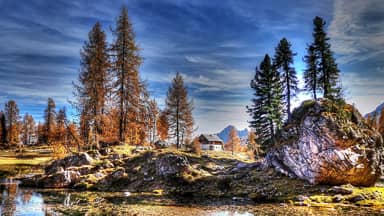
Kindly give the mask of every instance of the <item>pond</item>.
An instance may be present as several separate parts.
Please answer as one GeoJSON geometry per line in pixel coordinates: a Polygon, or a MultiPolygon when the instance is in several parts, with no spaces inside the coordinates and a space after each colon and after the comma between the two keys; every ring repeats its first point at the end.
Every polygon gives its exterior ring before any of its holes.
{"type": "Polygon", "coordinates": [[[31,215],[35,216],[46,215],[63,215],[70,214],[81,215],[85,214],[90,215],[188,215],[229,216],[275,215],[370,215],[383,213],[380,210],[353,206],[337,206],[311,207],[304,207],[278,203],[255,204],[248,201],[234,199],[217,201],[198,200],[189,198],[172,198],[146,194],[137,194],[126,192],[82,192],[66,190],[44,190],[19,187],[18,182],[8,178],[0,183],[0,214],[5,216],[18,215],[31,215]]]}

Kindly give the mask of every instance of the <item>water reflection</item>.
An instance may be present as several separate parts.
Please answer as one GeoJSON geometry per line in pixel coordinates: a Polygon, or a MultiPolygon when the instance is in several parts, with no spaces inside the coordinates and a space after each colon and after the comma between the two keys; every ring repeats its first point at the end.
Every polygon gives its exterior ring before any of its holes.
{"type": "Polygon", "coordinates": [[[42,198],[41,194],[36,193],[29,189],[20,188],[17,181],[13,181],[12,179],[7,179],[0,183],[0,195],[1,193],[0,199],[1,203],[0,210],[0,214],[5,216],[20,215],[45,215],[48,211],[45,209],[43,197],[42,198]]]}
{"type": "Polygon", "coordinates": [[[8,216],[17,215],[31,215],[35,216],[50,215],[59,215],[57,210],[69,210],[66,214],[72,213],[74,209],[79,213],[84,214],[91,212],[91,215],[102,213],[106,215],[116,214],[116,211],[122,215],[194,215],[225,216],[241,216],[264,215],[365,215],[380,214],[384,213],[380,209],[351,206],[344,206],[325,208],[304,207],[287,205],[273,204],[237,203],[239,204],[220,202],[221,203],[192,204],[196,202],[187,203],[181,202],[179,198],[162,198],[156,195],[140,194],[124,192],[84,192],[64,190],[42,190],[23,188],[18,186],[18,182],[9,179],[0,183],[0,215],[8,216]]]}
{"type": "Polygon", "coordinates": [[[213,212],[212,216],[252,216],[255,215],[247,212],[239,212],[223,211],[219,211],[214,213],[213,212]]]}

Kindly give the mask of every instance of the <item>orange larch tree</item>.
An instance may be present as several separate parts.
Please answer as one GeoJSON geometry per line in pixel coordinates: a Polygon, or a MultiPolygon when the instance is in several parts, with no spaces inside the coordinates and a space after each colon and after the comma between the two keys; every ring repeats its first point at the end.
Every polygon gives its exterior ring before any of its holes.
{"type": "Polygon", "coordinates": [[[94,142],[97,146],[103,132],[103,116],[106,112],[106,103],[107,95],[111,93],[110,81],[111,77],[109,71],[110,65],[108,53],[108,49],[106,39],[106,35],[102,29],[101,25],[98,21],[89,33],[88,36],[88,40],[83,46],[81,52],[81,69],[78,80],[78,83],[74,83],[76,101],[74,104],[80,114],[80,124],[82,137],[85,143],[94,142]]]}
{"type": "Polygon", "coordinates": [[[239,151],[240,147],[240,139],[238,135],[237,131],[235,127],[232,127],[230,131],[227,143],[225,145],[225,150],[227,151],[231,151],[233,156],[234,152],[235,152],[239,151]]]}
{"type": "Polygon", "coordinates": [[[157,119],[157,123],[156,125],[157,131],[158,137],[159,135],[160,140],[164,141],[165,140],[168,138],[168,134],[169,128],[167,114],[165,111],[161,111],[157,119]]]}
{"type": "Polygon", "coordinates": [[[176,75],[172,82],[171,86],[169,88],[167,93],[166,104],[166,110],[170,135],[171,137],[176,139],[176,147],[180,148],[184,141],[189,140],[193,132],[194,121],[192,116],[193,104],[192,100],[189,100],[187,88],[185,87],[183,77],[177,72],[176,75]]]}
{"type": "Polygon", "coordinates": [[[112,53],[112,70],[115,76],[115,78],[112,86],[114,89],[114,98],[117,105],[116,108],[119,113],[118,119],[119,123],[119,140],[125,142],[128,135],[129,137],[128,143],[132,144],[137,144],[138,128],[140,128],[140,119],[138,119],[142,114],[143,106],[142,99],[144,86],[140,79],[138,69],[142,62],[142,58],[139,54],[139,48],[135,41],[135,35],[128,14],[127,7],[123,6],[120,14],[117,20],[116,27],[112,34],[116,37],[115,38],[111,48],[112,53]]]}

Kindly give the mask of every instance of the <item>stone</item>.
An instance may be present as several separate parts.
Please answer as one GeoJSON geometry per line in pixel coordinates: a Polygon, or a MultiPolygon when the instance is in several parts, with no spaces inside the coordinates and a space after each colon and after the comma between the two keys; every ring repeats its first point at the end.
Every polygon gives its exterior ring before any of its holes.
{"type": "Polygon", "coordinates": [[[308,200],[309,200],[309,197],[302,195],[297,195],[299,196],[295,197],[295,200],[301,202],[308,200]]]}
{"type": "Polygon", "coordinates": [[[64,170],[69,167],[77,166],[90,165],[93,163],[93,159],[86,153],[84,152],[79,154],[68,156],[64,158],[53,162],[45,168],[45,174],[47,175],[59,172],[61,172],[63,168],[64,170]]]}
{"type": "Polygon", "coordinates": [[[116,153],[112,154],[111,153],[108,157],[109,160],[118,160],[122,157],[118,154],[116,153]]]}
{"type": "Polygon", "coordinates": [[[190,165],[186,157],[184,156],[175,155],[171,154],[164,154],[166,155],[161,155],[156,162],[156,174],[157,176],[166,177],[175,176],[180,173],[184,172],[189,166],[190,165]]]}
{"type": "Polygon", "coordinates": [[[366,199],[363,195],[359,194],[354,196],[353,196],[349,198],[348,197],[348,201],[353,202],[353,203],[361,201],[366,199]]]}
{"type": "Polygon", "coordinates": [[[381,135],[375,130],[369,127],[361,115],[349,104],[335,105],[335,102],[325,99],[321,99],[316,101],[306,101],[299,107],[294,110],[291,120],[282,128],[280,137],[278,137],[279,143],[268,152],[264,162],[279,172],[291,177],[295,177],[306,180],[312,184],[319,184],[340,185],[349,183],[355,186],[372,186],[381,175],[381,170],[380,165],[383,158],[383,141],[381,135]],[[290,128],[296,128],[296,133],[292,134],[290,128]]]}
{"type": "Polygon", "coordinates": [[[117,167],[116,170],[111,173],[103,178],[99,181],[97,183],[96,187],[102,190],[103,190],[107,188],[113,187],[113,183],[120,180],[128,174],[125,173],[125,169],[122,167],[117,167]]]}
{"type": "Polygon", "coordinates": [[[119,168],[110,174],[109,177],[112,179],[118,179],[124,176],[125,174],[125,169],[121,167],[119,168]]]}
{"type": "Polygon", "coordinates": [[[328,190],[328,191],[332,193],[344,195],[348,195],[353,193],[353,189],[349,188],[347,188],[339,186],[334,186],[332,187],[328,190]]]}
{"type": "Polygon", "coordinates": [[[332,201],[338,203],[342,201],[343,200],[343,196],[340,194],[335,195],[332,199],[332,201]]]}
{"type": "Polygon", "coordinates": [[[45,188],[66,188],[71,186],[75,184],[79,181],[80,177],[80,173],[76,171],[62,171],[64,172],[60,172],[49,175],[42,178],[38,181],[38,185],[40,185],[45,188]]]}
{"type": "Polygon", "coordinates": [[[70,171],[76,171],[80,173],[80,175],[85,175],[93,173],[96,171],[96,168],[92,166],[88,165],[83,165],[85,166],[75,167],[69,167],[65,170],[70,171]]]}

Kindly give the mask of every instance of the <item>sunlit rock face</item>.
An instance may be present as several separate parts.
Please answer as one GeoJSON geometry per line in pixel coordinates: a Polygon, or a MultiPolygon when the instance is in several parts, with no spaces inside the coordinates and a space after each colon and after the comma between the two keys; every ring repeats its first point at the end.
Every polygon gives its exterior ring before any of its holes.
{"type": "Polygon", "coordinates": [[[349,183],[358,186],[366,186],[373,185],[380,176],[381,172],[380,164],[383,157],[383,143],[381,135],[367,125],[359,112],[350,105],[346,104],[342,104],[323,99],[316,101],[305,101],[299,108],[295,109],[292,115],[292,119],[285,125],[278,140],[278,146],[274,147],[266,156],[266,162],[280,172],[292,177],[297,177],[308,181],[313,184],[326,184],[339,185],[349,183]]]}

